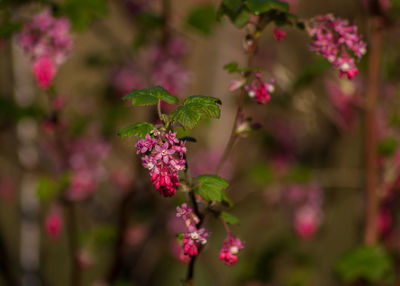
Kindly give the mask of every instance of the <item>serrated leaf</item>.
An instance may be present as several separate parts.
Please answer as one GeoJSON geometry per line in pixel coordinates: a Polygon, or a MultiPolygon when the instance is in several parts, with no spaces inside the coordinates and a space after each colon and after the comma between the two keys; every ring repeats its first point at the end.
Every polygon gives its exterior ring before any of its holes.
{"type": "Polygon", "coordinates": [[[239,223],[239,219],[233,215],[227,212],[223,212],[225,211],[221,212],[221,216],[224,221],[230,224],[234,225],[239,223]]]}
{"type": "Polygon", "coordinates": [[[162,100],[170,104],[179,104],[179,99],[175,96],[168,92],[167,90],[160,86],[156,86],[146,89],[134,89],[129,93],[123,97],[123,100],[131,100],[132,105],[140,106],[149,105],[153,105],[157,104],[158,100],[162,100]]]}
{"type": "Polygon", "coordinates": [[[140,122],[121,128],[118,134],[121,138],[123,138],[137,136],[140,138],[145,138],[146,134],[150,133],[154,128],[154,127],[151,123],[145,122],[140,122]]]}
{"type": "Polygon", "coordinates": [[[170,114],[171,121],[180,123],[184,128],[188,128],[193,129],[203,115],[209,118],[220,118],[220,109],[218,104],[222,104],[220,100],[216,98],[207,96],[195,95],[196,96],[191,96],[185,99],[184,104],[180,106],[170,114]]]}
{"type": "Polygon", "coordinates": [[[214,5],[210,5],[206,4],[208,5],[202,5],[191,10],[186,21],[188,25],[189,26],[202,33],[205,35],[209,35],[210,34],[217,23],[217,10],[216,12],[214,5]]]}
{"type": "Polygon", "coordinates": [[[201,197],[207,201],[210,201],[221,202],[223,198],[223,190],[227,188],[229,184],[226,180],[216,175],[201,175],[194,178],[201,183],[200,184],[198,188],[199,194],[201,197]]]}
{"type": "Polygon", "coordinates": [[[394,277],[393,262],[382,246],[377,245],[375,246],[361,246],[351,251],[342,257],[339,261],[336,268],[341,278],[347,283],[355,282],[359,279],[364,279],[372,283],[387,281],[394,277]]]}
{"type": "Polygon", "coordinates": [[[276,0],[246,0],[245,3],[249,10],[256,15],[259,15],[263,13],[267,12],[271,10],[279,10],[284,12],[288,12],[289,10],[289,4],[286,2],[284,2],[276,0]]]}

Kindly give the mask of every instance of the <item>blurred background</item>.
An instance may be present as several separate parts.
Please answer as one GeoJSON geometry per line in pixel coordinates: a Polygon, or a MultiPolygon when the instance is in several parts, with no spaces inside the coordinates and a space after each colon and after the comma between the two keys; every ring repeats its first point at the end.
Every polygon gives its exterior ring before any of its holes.
{"type": "MultiPolygon", "coordinates": [[[[226,16],[216,21],[219,0],[98,0],[33,1],[21,0],[2,0],[0,6],[0,285],[119,285],[181,285],[188,267],[180,259],[176,235],[182,227],[175,218],[175,207],[184,201],[183,193],[167,199],[160,196],[154,188],[136,153],[135,138],[122,139],[117,135],[120,128],[137,121],[155,121],[156,115],[151,108],[134,107],[120,99],[132,89],[161,85],[181,99],[197,93],[222,99],[221,119],[203,121],[192,131],[178,130],[179,135],[196,137],[197,143],[187,142],[188,158],[193,176],[213,171],[228,140],[236,109],[238,92],[230,92],[227,85],[238,76],[227,73],[222,67],[233,60],[243,67],[248,59],[242,48],[245,29],[237,29],[226,16]],[[24,23],[48,7],[55,16],[69,17],[73,45],[66,60],[59,66],[50,93],[37,88],[31,66],[31,59],[21,46],[18,36],[24,23]]],[[[262,69],[264,78],[275,78],[277,87],[266,105],[255,104],[250,98],[245,98],[245,115],[261,125],[260,129],[241,137],[220,174],[230,182],[228,193],[234,204],[231,213],[241,220],[231,230],[246,243],[236,265],[228,268],[219,259],[219,250],[225,237],[225,231],[218,220],[209,217],[205,224],[211,236],[196,265],[195,285],[295,286],[374,285],[397,285],[400,246],[399,241],[398,212],[400,161],[398,146],[400,119],[399,115],[400,29],[396,21],[400,6],[399,1],[381,0],[386,17],[382,37],[378,100],[375,115],[378,160],[376,170],[379,199],[378,224],[379,242],[372,252],[363,249],[365,222],[365,99],[368,82],[368,53],[358,65],[360,72],[353,80],[341,79],[326,61],[309,50],[310,40],[306,32],[287,26],[281,28],[288,36],[280,43],[273,38],[273,25],[267,27],[261,35],[253,66],[262,69]]],[[[291,12],[304,19],[332,13],[357,25],[368,44],[371,14],[366,1],[326,0],[290,0],[291,12]]],[[[173,109],[166,105],[165,112],[173,109]]]]}

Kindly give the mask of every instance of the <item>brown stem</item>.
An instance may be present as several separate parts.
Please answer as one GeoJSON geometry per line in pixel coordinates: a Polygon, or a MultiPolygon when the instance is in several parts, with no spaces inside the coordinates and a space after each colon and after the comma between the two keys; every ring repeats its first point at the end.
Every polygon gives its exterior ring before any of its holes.
{"type": "Polygon", "coordinates": [[[370,35],[369,58],[368,81],[366,100],[366,113],[365,117],[366,133],[365,139],[366,157],[366,208],[365,235],[364,240],[367,245],[371,245],[375,244],[378,238],[378,234],[377,223],[379,203],[378,188],[378,176],[377,171],[378,167],[377,142],[376,112],[377,104],[377,100],[379,89],[380,65],[381,61],[382,29],[381,18],[376,16],[371,19],[370,35]]]}
{"type": "Polygon", "coordinates": [[[68,240],[70,253],[72,257],[71,258],[70,286],[77,286],[81,285],[81,274],[80,267],[77,255],[78,253],[78,245],[77,238],[78,232],[77,223],[77,219],[75,207],[73,202],[67,201],[65,205],[65,208],[67,212],[67,218],[68,240]]]}
{"type": "MultiPolygon", "coordinates": [[[[236,130],[239,118],[242,113],[243,105],[244,98],[246,93],[244,87],[242,87],[240,93],[236,113],[231,132],[228,142],[220,159],[215,170],[215,174],[218,174],[229,156],[231,151],[232,150],[237,138],[236,130]]],[[[251,64],[252,57],[255,50],[253,50],[248,52],[248,58],[247,67],[250,68],[251,64]]]]}

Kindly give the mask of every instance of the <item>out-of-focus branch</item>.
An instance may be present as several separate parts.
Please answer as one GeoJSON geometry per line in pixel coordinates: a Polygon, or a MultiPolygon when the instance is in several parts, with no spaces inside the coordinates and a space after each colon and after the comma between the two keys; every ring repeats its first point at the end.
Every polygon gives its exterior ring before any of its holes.
{"type": "MultiPolygon", "coordinates": [[[[379,206],[378,183],[378,165],[377,142],[377,135],[376,116],[377,102],[379,90],[379,85],[382,45],[382,31],[383,25],[381,17],[372,13],[370,20],[370,36],[369,53],[368,82],[366,98],[366,105],[365,124],[366,132],[365,137],[366,159],[366,192],[365,235],[364,240],[367,245],[371,245],[375,244],[378,238],[378,214],[379,206]]],[[[378,1],[370,1],[374,2],[378,1]]]]}

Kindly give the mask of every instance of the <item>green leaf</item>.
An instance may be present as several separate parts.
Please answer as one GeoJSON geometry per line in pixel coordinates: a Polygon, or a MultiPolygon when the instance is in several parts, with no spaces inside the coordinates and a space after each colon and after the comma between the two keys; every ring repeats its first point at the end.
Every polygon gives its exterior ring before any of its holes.
{"type": "Polygon", "coordinates": [[[393,155],[396,150],[398,146],[398,140],[394,137],[388,137],[379,142],[378,147],[378,151],[381,155],[385,156],[389,156],[393,155]]]}
{"type": "Polygon", "coordinates": [[[197,95],[186,98],[182,106],[180,106],[169,115],[172,121],[180,123],[184,128],[193,129],[202,116],[210,118],[220,118],[220,109],[218,104],[222,104],[220,100],[216,98],[206,96],[197,95]]]}
{"type": "Polygon", "coordinates": [[[376,245],[378,246],[361,246],[351,251],[342,257],[339,261],[336,268],[340,276],[344,282],[349,283],[355,282],[359,279],[364,279],[372,283],[376,283],[391,280],[394,276],[393,262],[382,246],[376,245]]]}
{"type": "Polygon", "coordinates": [[[287,180],[291,182],[304,183],[306,183],[310,181],[311,179],[311,171],[308,167],[302,166],[293,166],[288,172],[287,176],[287,180]]]}
{"type": "Polygon", "coordinates": [[[160,86],[156,86],[146,89],[134,89],[129,93],[123,97],[123,100],[131,100],[132,104],[138,106],[153,105],[157,104],[158,100],[162,100],[170,104],[179,104],[179,99],[175,96],[168,92],[167,90],[160,86]]]}
{"type": "Polygon", "coordinates": [[[245,0],[245,4],[252,13],[256,15],[259,15],[263,13],[267,12],[271,10],[279,10],[284,12],[288,12],[289,10],[289,4],[286,2],[284,2],[276,0],[245,0]]]}
{"type": "Polygon", "coordinates": [[[198,188],[198,189],[200,196],[207,201],[212,201],[221,202],[223,198],[223,190],[227,188],[229,184],[226,180],[216,175],[201,175],[194,178],[201,183],[200,184],[198,188]]]}
{"type": "Polygon", "coordinates": [[[222,192],[222,203],[225,207],[229,207],[229,208],[233,207],[234,204],[233,203],[230,198],[229,198],[225,192],[222,192]]]}
{"type": "Polygon", "coordinates": [[[43,201],[47,201],[51,199],[56,193],[56,186],[55,182],[49,177],[45,176],[41,178],[40,177],[38,184],[36,192],[39,199],[43,201]]]}
{"type": "Polygon", "coordinates": [[[210,34],[217,23],[217,12],[214,6],[210,5],[206,4],[208,5],[203,5],[196,7],[191,11],[190,12],[186,21],[188,25],[189,26],[202,33],[205,35],[209,35],[210,34]]]}
{"type": "Polygon", "coordinates": [[[101,17],[106,15],[108,11],[107,4],[107,0],[66,0],[64,5],[61,9],[61,12],[67,15],[70,20],[71,20],[73,29],[78,30],[82,30],[88,27],[94,19],[101,17]]]}
{"type": "Polygon", "coordinates": [[[242,0],[225,0],[221,3],[224,5],[229,9],[233,11],[238,9],[242,4],[242,0]]]}
{"type": "Polygon", "coordinates": [[[244,9],[243,9],[234,17],[233,22],[238,28],[241,28],[245,26],[248,22],[250,20],[251,14],[248,10],[244,9]]]}
{"type": "Polygon", "coordinates": [[[140,138],[145,138],[146,134],[150,133],[154,128],[154,127],[151,123],[145,122],[140,122],[121,128],[119,132],[119,136],[123,138],[137,136],[140,138]]]}
{"type": "Polygon", "coordinates": [[[237,62],[231,62],[229,63],[225,65],[224,65],[223,69],[229,72],[230,73],[234,73],[239,71],[238,64],[237,62]]]}
{"type": "Polygon", "coordinates": [[[225,211],[221,212],[221,216],[225,222],[229,223],[230,224],[234,225],[239,223],[239,219],[233,215],[227,212],[223,212],[225,211]]]}

